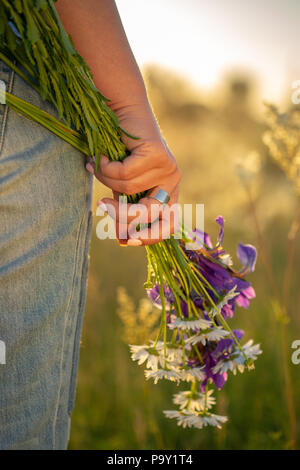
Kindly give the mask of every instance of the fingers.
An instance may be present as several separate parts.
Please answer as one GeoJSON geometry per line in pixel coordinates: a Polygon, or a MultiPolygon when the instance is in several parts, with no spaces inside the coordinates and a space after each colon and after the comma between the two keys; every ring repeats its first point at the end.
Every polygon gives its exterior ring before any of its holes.
{"type": "MultiPolygon", "coordinates": [[[[123,203],[116,199],[104,198],[98,203],[102,203],[106,206],[108,214],[112,217],[116,224],[120,224],[124,223],[129,224],[139,216],[140,223],[150,223],[159,218],[162,211],[163,207],[159,202],[154,199],[146,198],[141,199],[138,204],[123,203]],[[155,201],[152,204],[151,200],[155,201]]],[[[102,210],[105,210],[104,205],[102,210]]]]}
{"type": "Polygon", "coordinates": [[[98,202],[98,205],[112,217],[116,224],[116,231],[117,237],[122,245],[127,244],[128,246],[147,245],[153,244],[170,237],[177,229],[178,225],[179,212],[176,204],[178,199],[179,187],[178,184],[170,195],[169,205],[165,206],[152,197],[147,197],[140,200],[138,204],[128,204],[120,203],[118,194],[114,193],[114,199],[109,198],[105,198],[98,202]],[[141,228],[141,224],[146,226],[141,228]]]}
{"type": "Polygon", "coordinates": [[[100,159],[100,171],[102,175],[108,178],[119,180],[132,180],[155,168],[164,168],[165,171],[172,172],[175,168],[176,162],[174,157],[162,143],[148,143],[144,141],[142,145],[138,147],[122,162],[110,162],[108,158],[102,155],[100,159]]]}
{"type": "Polygon", "coordinates": [[[107,157],[101,155],[100,163],[100,167],[99,171],[95,172],[95,163],[88,163],[85,168],[95,175],[99,181],[113,190],[122,193],[129,195],[145,191],[156,186],[161,186],[168,183],[170,191],[177,185],[180,179],[180,173],[177,167],[176,162],[173,156],[167,152],[162,155],[153,153],[150,158],[145,156],[141,153],[137,154],[133,154],[125,159],[124,162],[110,162],[107,157]]]}
{"type": "Polygon", "coordinates": [[[129,235],[130,237],[126,245],[133,246],[148,246],[159,242],[166,239],[170,238],[173,233],[177,231],[178,227],[178,216],[172,211],[171,213],[167,205],[162,212],[162,218],[155,221],[149,228],[145,228],[138,232],[130,233],[130,227],[129,230],[129,235]]]}
{"type": "Polygon", "coordinates": [[[92,173],[105,185],[112,189],[115,199],[104,198],[102,202],[107,208],[108,214],[115,220],[118,239],[128,241],[128,246],[142,244],[147,245],[155,243],[169,237],[176,229],[176,217],[169,209],[178,201],[178,191],[181,175],[174,158],[166,145],[162,141],[156,142],[143,141],[123,162],[111,161],[105,156],[100,157],[100,169],[96,172],[94,163],[87,164],[86,169],[92,173]],[[147,196],[140,200],[138,204],[119,204],[119,194],[131,195],[147,191],[147,196]],[[155,199],[155,193],[160,189],[166,191],[170,196],[169,204],[165,207],[155,199]]]}
{"type": "MultiPolygon", "coordinates": [[[[107,212],[114,221],[118,224],[128,224],[135,220],[138,217],[141,224],[154,222],[157,218],[161,219],[164,206],[152,196],[141,198],[137,204],[128,203],[125,198],[126,203],[123,203],[120,194],[114,191],[114,199],[110,198],[104,198],[98,202],[98,206],[102,206],[102,209],[107,212]]],[[[170,200],[168,204],[170,207],[177,202],[179,193],[179,185],[177,185],[170,195],[170,200]]],[[[150,192],[154,195],[157,192],[158,188],[150,192]]]]}

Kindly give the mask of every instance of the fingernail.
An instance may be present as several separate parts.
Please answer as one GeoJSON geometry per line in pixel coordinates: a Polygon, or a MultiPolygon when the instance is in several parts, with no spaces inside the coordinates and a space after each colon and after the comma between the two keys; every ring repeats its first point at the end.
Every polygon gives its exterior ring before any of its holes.
{"type": "Polygon", "coordinates": [[[142,241],[138,239],[130,239],[127,241],[127,245],[130,246],[140,246],[142,245],[142,241]]]}
{"type": "Polygon", "coordinates": [[[94,174],[94,167],[89,163],[87,163],[86,166],[86,170],[90,172],[92,174],[94,174]]]}
{"type": "Polygon", "coordinates": [[[105,212],[107,212],[107,207],[105,203],[103,201],[99,200],[97,202],[98,209],[99,208],[105,212]]]}

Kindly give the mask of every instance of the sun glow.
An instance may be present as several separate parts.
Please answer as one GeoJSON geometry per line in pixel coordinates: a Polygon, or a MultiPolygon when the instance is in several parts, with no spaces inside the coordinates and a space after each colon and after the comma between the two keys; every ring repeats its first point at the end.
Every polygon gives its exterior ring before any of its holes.
{"type": "Polygon", "coordinates": [[[255,76],[260,84],[263,99],[278,101],[291,93],[291,83],[300,77],[300,62],[295,60],[297,56],[298,19],[300,12],[300,3],[296,0],[271,0],[242,2],[238,0],[213,0],[206,2],[191,0],[182,1],[178,0],[116,0],[127,35],[138,62],[142,66],[149,63],[157,63],[178,71],[204,89],[212,88],[221,81],[225,73],[231,70],[245,70],[255,76]]]}

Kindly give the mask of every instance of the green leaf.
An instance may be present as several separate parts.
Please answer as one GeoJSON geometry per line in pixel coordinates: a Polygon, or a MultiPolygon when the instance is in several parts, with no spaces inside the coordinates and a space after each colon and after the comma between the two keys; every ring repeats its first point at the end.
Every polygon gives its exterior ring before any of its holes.
{"type": "Polygon", "coordinates": [[[22,2],[21,0],[15,0],[14,2],[14,6],[18,13],[21,13],[19,14],[23,13],[23,9],[22,2]]]}
{"type": "Polygon", "coordinates": [[[38,29],[30,12],[27,0],[23,0],[24,14],[26,19],[27,25],[27,32],[26,30],[27,38],[31,44],[34,44],[40,37],[40,35],[38,29]]]}

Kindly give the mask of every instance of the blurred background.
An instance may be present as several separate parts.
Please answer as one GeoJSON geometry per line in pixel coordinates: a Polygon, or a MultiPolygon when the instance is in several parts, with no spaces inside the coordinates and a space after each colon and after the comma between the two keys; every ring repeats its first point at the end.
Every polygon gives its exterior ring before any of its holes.
{"type": "MultiPolygon", "coordinates": [[[[94,227],[91,249],[87,304],[83,331],[76,403],[72,421],[70,449],[277,449],[300,448],[300,366],[291,362],[292,342],[300,338],[300,252],[299,248],[300,142],[300,106],[292,103],[293,83],[300,78],[300,63],[298,57],[300,4],[298,0],[212,0],[208,2],[193,0],[116,0],[132,48],[144,75],[151,103],[163,133],[182,170],[181,203],[203,203],[205,207],[205,229],[215,241],[217,235],[216,216],[223,215],[226,220],[224,246],[234,257],[238,241],[257,245],[259,255],[256,272],[249,277],[258,295],[248,310],[238,309],[230,325],[245,330],[245,341],[251,338],[260,343],[264,352],[257,360],[255,371],[236,376],[230,375],[222,391],[217,392],[217,413],[229,415],[229,422],[221,429],[185,430],[163,416],[162,410],[173,408],[171,396],[179,390],[174,383],[153,384],[144,380],[143,368],[131,361],[127,342],[144,342],[149,332],[139,301],[145,297],[143,283],[146,278],[146,258],[144,249],[120,248],[116,242],[97,240],[94,227]],[[118,302],[119,286],[125,287],[130,298],[126,307],[118,302]],[[279,109],[267,106],[263,102],[271,103],[279,109]]],[[[94,211],[97,199],[110,193],[97,182],[94,189],[94,211]]],[[[153,322],[158,315],[153,311],[153,322]]]]}

